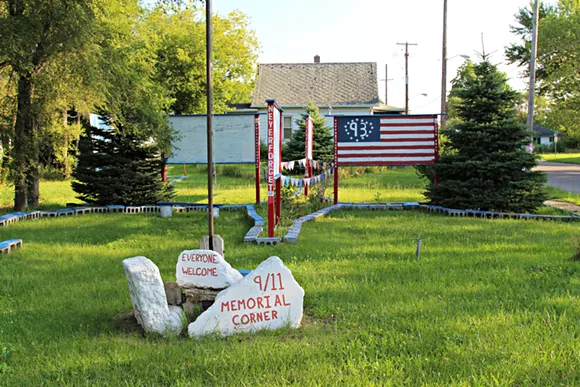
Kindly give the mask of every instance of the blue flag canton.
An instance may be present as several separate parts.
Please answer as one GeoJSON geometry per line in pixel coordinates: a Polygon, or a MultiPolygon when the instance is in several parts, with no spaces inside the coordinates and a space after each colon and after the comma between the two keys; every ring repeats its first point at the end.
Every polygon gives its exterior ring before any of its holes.
{"type": "Polygon", "coordinates": [[[380,117],[356,116],[352,116],[350,117],[342,117],[338,118],[338,143],[355,143],[376,142],[380,142],[380,117]]]}

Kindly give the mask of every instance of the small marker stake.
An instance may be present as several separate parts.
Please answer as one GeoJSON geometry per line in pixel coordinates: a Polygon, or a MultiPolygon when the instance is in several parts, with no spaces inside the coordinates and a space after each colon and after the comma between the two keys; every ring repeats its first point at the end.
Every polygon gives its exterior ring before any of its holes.
{"type": "Polygon", "coordinates": [[[417,240],[416,256],[416,260],[418,260],[420,256],[422,240],[423,239],[419,238],[417,240]]]}

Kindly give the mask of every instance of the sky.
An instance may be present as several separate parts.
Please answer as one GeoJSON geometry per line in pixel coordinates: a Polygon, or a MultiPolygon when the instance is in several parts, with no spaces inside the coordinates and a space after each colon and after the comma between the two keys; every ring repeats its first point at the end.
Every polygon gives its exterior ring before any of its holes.
{"type": "MultiPolygon", "coordinates": [[[[385,102],[385,65],[388,65],[388,104],[401,107],[405,106],[404,47],[396,44],[406,42],[418,44],[409,48],[409,109],[415,114],[439,113],[441,109],[441,95],[443,0],[359,0],[355,1],[337,0],[212,0],[213,11],[225,16],[235,8],[247,14],[260,43],[259,63],[312,63],[314,55],[321,55],[321,62],[377,62],[379,97],[385,102]]],[[[510,26],[515,24],[515,14],[530,3],[525,0],[448,0],[447,92],[451,89],[450,81],[455,77],[458,67],[466,60],[460,55],[468,55],[475,61],[479,60],[482,50],[482,33],[485,52],[491,54],[491,61],[507,74],[511,85],[518,90],[526,89],[526,80],[520,78],[522,69],[507,64],[504,55],[504,47],[519,39],[510,32],[510,26]]]]}

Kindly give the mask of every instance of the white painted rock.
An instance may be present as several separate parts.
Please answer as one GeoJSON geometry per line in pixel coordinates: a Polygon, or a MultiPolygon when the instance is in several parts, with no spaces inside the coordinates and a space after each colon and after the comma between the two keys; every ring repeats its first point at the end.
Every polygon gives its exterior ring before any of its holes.
{"type": "Polygon", "coordinates": [[[167,303],[164,287],[158,268],[153,262],[145,257],[140,256],[123,260],[123,265],[129,287],[130,295],[133,306],[136,319],[146,332],[157,332],[165,337],[179,335],[183,328],[184,317],[183,310],[179,307],[169,307],[167,303]]]}
{"type": "Polygon", "coordinates": [[[228,287],[242,279],[242,275],[238,271],[233,269],[229,263],[225,261],[221,255],[211,250],[186,250],[179,255],[176,267],[176,280],[179,286],[184,287],[191,287],[221,289],[228,287]]]}
{"type": "Polygon", "coordinates": [[[191,337],[198,337],[209,334],[224,336],[239,332],[251,332],[266,329],[273,330],[289,326],[295,328],[299,327],[302,319],[304,291],[295,280],[291,272],[278,257],[273,256],[264,261],[254,270],[240,281],[219,293],[213,305],[188,326],[188,332],[191,337]]]}

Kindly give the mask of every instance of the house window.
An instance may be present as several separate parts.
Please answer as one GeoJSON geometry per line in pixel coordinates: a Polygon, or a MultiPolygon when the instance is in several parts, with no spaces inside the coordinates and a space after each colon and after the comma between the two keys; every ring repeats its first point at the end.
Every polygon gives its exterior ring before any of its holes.
{"type": "Polygon", "coordinates": [[[541,139],[538,137],[534,137],[533,139],[534,143],[539,144],[541,144],[541,139]]]}
{"type": "Polygon", "coordinates": [[[292,136],[292,117],[286,116],[284,119],[283,136],[284,140],[289,140],[292,136]]]}

